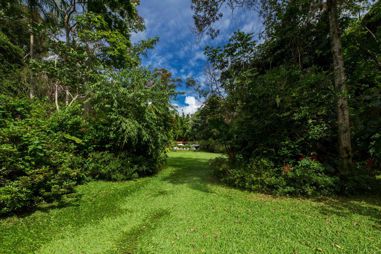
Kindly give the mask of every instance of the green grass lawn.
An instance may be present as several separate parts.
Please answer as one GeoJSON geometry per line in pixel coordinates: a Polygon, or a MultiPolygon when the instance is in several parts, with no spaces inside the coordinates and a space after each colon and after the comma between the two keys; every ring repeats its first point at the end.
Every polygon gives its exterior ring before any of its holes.
{"type": "Polygon", "coordinates": [[[292,198],[278,198],[260,194],[250,193],[225,187],[216,182],[208,169],[208,160],[217,156],[209,153],[193,152],[178,152],[169,154],[168,167],[156,176],[123,183],[94,182],[78,187],[79,201],[60,208],[40,210],[22,217],[12,217],[0,220],[0,253],[162,253],[166,254],[177,253],[381,253],[381,198],[311,200],[292,198]]]}

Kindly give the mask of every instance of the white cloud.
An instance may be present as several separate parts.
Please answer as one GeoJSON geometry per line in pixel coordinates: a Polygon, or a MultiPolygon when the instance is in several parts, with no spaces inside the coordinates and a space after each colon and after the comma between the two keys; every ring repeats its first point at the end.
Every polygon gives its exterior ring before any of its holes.
{"type": "Polygon", "coordinates": [[[242,31],[246,33],[252,33],[257,25],[257,22],[251,21],[253,22],[250,22],[244,25],[241,30],[242,31]]]}
{"type": "Polygon", "coordinates": [[[229,17],[225,17],[219,25],[218,28],[221,29],[225,30],[229,28],[231,23],[231,19],[229,17]]]}
{"type": "MultiPolygon", "coordinates": [[[[144,18],[147,29],[143,32],[132,35],[132,40],[135,42],[140,40],[160,36],[159,41],[154,50],[149,51],[148,56],[142,58],[143,65],[151,69],[156,68],[165,68],[173,73],[174,77],[179,77],[185,80],[191,77],[198,81],[204,88],[209,81],[204,72],[207,61],[207,57],[203,54],[204,48],[208,45],[214,47],[220,46],[226,43],[235,30],[239,29],[257,34],[261,29],[261,21],[258,14],[255,11],[244,8],[239,8],[234,11],[227,7],[222,10],[224,17],[213,26],[221,31],[219,35],[214,41],[207,36],[196,36],[194,28],[193,12],[191,8],[192,0],[143,0],[138,8],[140,15],[144,18]]],[[[202,103],[197,101],[193,90],[181,84],[177,89],[183,91],[187,97],[187,106],[181,107],[174,105],[179,111],[188,114],[194,113],[199,108],[202,103]]]]}
{"type": "Polygon", "coordinates": [[[198,100],[193,96],[186,96],[185,100],[185,104],[187,104],[187,106],[179,107],[181,106],[175,105],[175,106],[180,114],[190,115],[195,113],[202,105],[202,102],[198,100]]]}
{"type": "Polygon", "coordinates": [[[206,56],[204,55],[203,51],[197,51],[194,55],[194,56],[193,60],[195,61],[199,60],[203,60],[203,61],[207,60],[206,56]]]}
{"type": "Polygon", "coordinates": [[[136,33],[132,33],[131,36],[131,40],[133,43],[137,43],[143,40],[147,40],[148,39],[146,30],[144,30],[144,31],[136,33]]]}

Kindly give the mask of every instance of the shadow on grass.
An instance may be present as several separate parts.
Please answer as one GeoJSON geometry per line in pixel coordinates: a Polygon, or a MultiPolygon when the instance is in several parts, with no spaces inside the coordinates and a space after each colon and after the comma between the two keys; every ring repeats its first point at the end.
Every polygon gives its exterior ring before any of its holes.
{"type": "MultiPolygon", "coordinates": [[[[313,199],[314,201],[324,204],[319,208],[322,215],[333,215],[348,218],[355,214],[366,217],[373,222],[376,229],[381,230],[381,193],[378,195],[376,194],[351,197],[341,197],[329,198],[313,199]]],[[[219,184],[218,180],[214,177],[212,172],[208,166],[209,160],[201,158],[173,157],[168,159],[168,165],[176,169],[168,176],[162,179],[173,184],[185,184],[193,189],[209,193],[213,193],[207,185],[214,184],[219,184]]],[[[381,180],[379,184],[381,187],[381,180]]]]}
{"type": "Polygon", "coordinates": [[[135,252],[138,246],[139,240],[146,234],[148,234],[157,228],[162,220],[170,215],[169,211],[164,209],[160,209],[155,211],[146,218],[145,218],[143,222],[131,230],[127,232],[121,237],[117,243],[117,248],[119,253],[131,254],[135,252]]]}
{"type": "Polygon", "coordinates": [[[162,179],[172,184],[184,184],[188,186],[193,189],[207,193],[214,193],[208,186],[208,184],[217,184],[218,182],[213,175],[212,171],[209,168],[209,159],[198,158],[176,157],[168,158],[168,166],[175,168],[175,170],[169,175],[162,179]]]}
{"type": "Polygon", "coordinates": [[[82,196],[82,195],[77,193],[73,193],[68,197],[63,197],[63,199],[59,201],[57,201],[50,203],[46,203],[40,204],[34,207],[26,208],[23,210],[4,214],[0,215],[0,219],[5,219],[9,217],[15,216],[18,218],[23,218],[28,217],[37,211],[45,213],[55,210],[72,207],[77,207],[79,206],[79,202],[82,196]]]}
{"type": "Polygon", "coordinates": [[[64,212],[68,219],[67,223],[72,223],[77,227],[82,226],[86,224],[101,220],[105,218],[111,217],[118,216],[124,212],[126,212],[125,209],[121,208],[121,203],[125,198],[142,189],[147,183],[146,181],[142,182],[138,182],[133,185],[127,185],[120,187],[116,182],[117,188],[112,188],[112,183],[107,183],[107,187],[96,190],[92,190],[84,195],[74,203],[72,203],[72,208],[65,211],[62,210],[56,212],[64,212]],[[77,219],[73,221],[70,215],[77,219]]]}
{"type": "MultiPolygon", "coordinates": [[[[355,214],[366,217],[374,223],[375,228],[381,230],[381,193],[379,194],[366,195],[351,197],[339,197],[312,199],[313,201],[324,204],[319,208],[319,212],[324,215],[328,216],[332,215],[349,218],[355,214]]],[[[184,184],[196,190],[208,193],[213,193],[207,185],[214,184],[220,184],[217,179],[213,176],[213,172],[209,168],[208,164],[210,160],[201,158],[175,157],[170,157],[168,160],[168,166],[174,167],[175,169],[170,175],[163,178],[163,180],[173,184],[184,184]]],[[[377,184],[381,187],[381,181],[377,184]]],[[[311,198],[306,198],[306,200],[311,200],[311,198]]],[[[273,198],[277,198],[275,195],[273,198]]]]}
{"type": "Polygon", "coordinates": [[[379,230],[381,230],[381,197],[378,195],[370,195],[372,196],[360,197],[343,197],[331,198],[323,200],[318,200],[325,205],[320,208],[320,212],[324,215],[333,215],[348,218],[355,214],[366,217],[371,221],[374,222],[374,227],[379,230]]]}
{"type": "MultiPolygon", "coordinates": [[[[89,183],[85,188],[82,195],[77,199],[65,204],[49,205],[36,210],[45,214],[43,215],[33,212],[25,213],[17,215],[17,219],[13,218],[9,218],[9,225],[6,230],[4,237],[8,237],[7,241],[18,241],[13,244],[17,246],[22,242],[24,244],[30,245],[29,249],[32,253],[41,247],[45,242],[49,242],[56,235],[69,230],[73,232],[90,224],[96,224],[104,219],[116,217],[131,212],[127,209],[122,208],[121,203],[125,198],[140,190],[144,186],[149,182],[142,181],[131,185],[119,186],[121,185],[110,183],[100,187],[99,183],[95,184],[89,183]],[[38,240],[38,244],[30,244],[34,239],[38,240]],[[32,226],[36,234],[29,231],[32,226]],[[25,232],[22,234],[19,232],[25,232]],[[11,237],[13,235],[16,237],[11,237]]],[[[5,241],[0,233],[0,242],[5,241]]],[[[14,253],[18,253],[18,249],[16,248],[14,253]]],[[[20,248],[24,247],[20,244],[20,248]]]]}
{"type": "Polygon", "coordinates": [[[366,193],[359,193],[359,195],[347,197],[341,197],[322,199],[324,200],[317,200],[325,205],[321,207],[320,212],[325,215],[333,215],[343,217],[350,217],[355,214],[366,217],[371,221],[374,222],[374,227],[379,230],[381,230],[381,179],[377,178],[372,184],[372,192],[366,193]]]}

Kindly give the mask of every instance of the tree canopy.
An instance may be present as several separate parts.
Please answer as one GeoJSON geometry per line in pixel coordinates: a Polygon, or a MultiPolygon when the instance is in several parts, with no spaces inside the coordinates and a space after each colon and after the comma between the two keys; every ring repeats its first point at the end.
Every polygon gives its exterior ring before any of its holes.
{"type": "Polygon", "coordinates": [[[375,15],[381,7],[379,2],[373,4],[361,1],[238,1],[194,1],[193,5],[195,25],[199,32],[206,32],[213,37],[219,35],[212,25],[221,18],[224,4],[232,8],[249,8],[260,13],[265,21],[265,33],[264,42],[258,43],[252,35],[237,31],[225,46],[213,48],[206,48],[205,52],[216,73],[220,73],[217,80],[224,93],[213,93],[208,97],[204,106],[198,113],[195,127],[200,139],[212,138],[227,148],[231,170],[219,171],[224,167],[219,161],[215,166],[221,178],[231,184],[250,189],[279,192],[311,194],[321,192],[325,188],[332,192],[350,192],[357,188],[367,189],[371,185],[372,179],[380,167],[379,131],[381,126],[380,120],[380,71],[378,62],[381,54],[379,44],[380,36],[379,15],[375,15]],[[313,171],[315,161],[320,162],[325,170],[318,173],[313,171]],[[318,174],[336,179],[329,183],[319,180],[318,174]],[[302,166],[312,170],[308,176],[298,170],[302,166]],[[306,183],[298,182],[298,175],[303,178],[310,177],[306,183]],[[358,39],[366,38],[367,42],[358,39]]]}
{"type": "Polygon", "coordinates": [[[30,209],[43,202],[57,202],[74,191],[74,186],[90,179],[116,180],[126,180],[155,173],[164,165],[166,150],[172,139],[175,113],[170,102],[175,93],[174,81],[168,70],[151,71],[141,65],[140,55],[155,45],[156,37],[136,44],[131,42],[131,33],[143,30],[145,26],[137,12],[138,1],[115,1],[37,0],[33,1],[1,1],[0,64],[0,180],[0,214],[6,214],[30,209]]]}

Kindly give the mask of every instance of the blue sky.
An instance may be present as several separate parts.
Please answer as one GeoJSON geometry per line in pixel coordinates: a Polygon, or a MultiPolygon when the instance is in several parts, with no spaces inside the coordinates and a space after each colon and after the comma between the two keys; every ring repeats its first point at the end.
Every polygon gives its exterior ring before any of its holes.
{"type": "MultiPolygon", "coordinates": [[[[232,12],[226,9],[222,20],[215,25],[220,29],[220,34],[216,39],[212,40],[207,37],[199,38],[194,32],[194,27],[191,6],[191,0],[142,0],[138,8],[140,16],[144,18],[146,29],[143,33],[134,34],[132,38],[134,42],[154,37],[159,37],[159,41],[154,50],[150,51],[147,57],[143,58],[143,64],[150,68],[164,68],[170,71],[174,77],[178,77],[184,80],[188,77],[192,77],[201,83],[205,85],[207,81],[206,75],[204,74],[207,60],[203,52],[205,46],[210,45],[215,46],[222,45],[226,42],[233,32],[239,29],[245,32],[251,32],[258,36],[262,26],[259,18],[255,11],[251,10],[236,10],[232,12]]],[[[173,103],[179,108],[179,111],[188,114],[194,113],[202,104],[202,100],[192,91],[184,87],[178,87],[178,91],[186,93],[177,97],[173,103]]]]}

